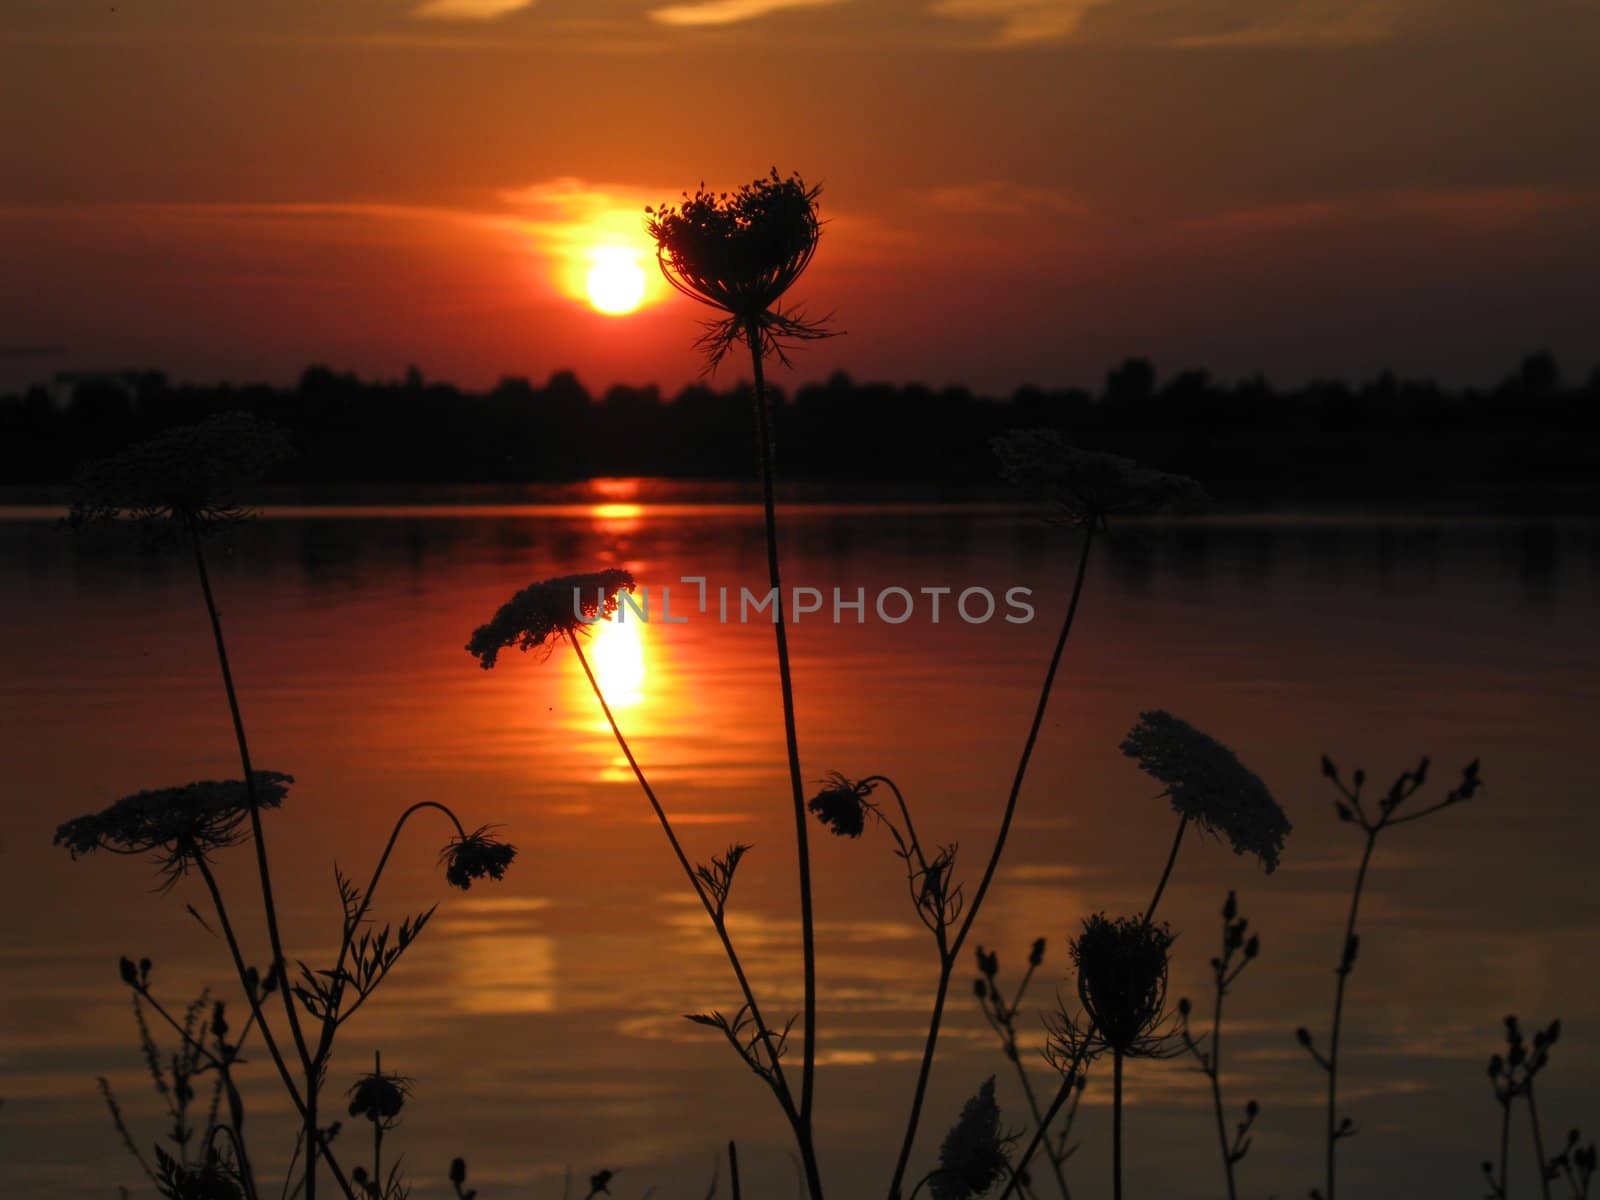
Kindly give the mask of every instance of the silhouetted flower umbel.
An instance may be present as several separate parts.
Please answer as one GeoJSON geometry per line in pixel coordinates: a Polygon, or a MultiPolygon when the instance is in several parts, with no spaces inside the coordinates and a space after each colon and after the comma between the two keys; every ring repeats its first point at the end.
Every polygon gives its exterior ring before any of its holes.
{"type": "Polygon", "coordinates": [[[441,853],[441,862],[445,865],[447,883],[463,891],[469,890],[473,881],[487,878],[500,881],[518,853],[515,846],[498,840],[490,832],[490,827],[484,826],[470,833],[452,840],[441,853]]]}
{"type": "Polygon", "coordinates": [[[1175,810],[1214,834],[1226,836],[1235,852],[1256,855],[1270,874],[1275,868],[1291,824],[1260,778],[1243,766],[1230,749],[1166,711],[1144,711],[1119,748],[1124,754],[1137,759],[1142,770],[1165,784],[1175,810]]]}
{"type": "Polygon", "coordinates": [[[829,336],[822,324],[808,321],[795,312],[783,313],[774,307],[808,266],[821,233],[816,203],[820,188],[806,186],[798,174],[781,179],[775,167],[767,178],[758,179],[732,193],[707,192],[702,184],[692,196],[685,192],[680,204],[647,208],[646,229],[657,244],[658,263],[670,284],[691,298],[729,314],[710,323],[701,343],[714,367],[731,346],[754,332],[764,350],[783,356],[783,342],[829,336]]]}
{"type": "Polygon", "coordinates": [[[225,412],[191,425],[176,427],[110,457],[87,464],[76,473],[69,522],[75,526],[125,515],[146,522],[175,521],[192,522],[201,528],[245,517],[247,511],[237,502],[236,488],[259,482],[292,454],[285,434],[243,412],[225,412]]]}
{"type": "Polygon", "coordinates": [[[360,1077],[350,1089],[348,1111],[350,1116],[366,1119],[386,1130],[393,1128],[409,1095],[412,1081],[407,1077],[375,1070],[360,1077]]]}
{"type": "Polygon", "coordinates": [[[966,1101],[958,1118],[941,1143],[938,1167],[928,1179],[929,1188],[934,1200],[969,1200],[983,1195],[1005,1178],[1009,1168],[1007,1149],[1009,1138],[1001,1132],[999,1110],[995,1100],[995,1082],[992,1075],[981,1086],[978,1092],[966,1101]]]}
{"type": "Polygon", "coordinates": [[[1096,1036],[1106,1048],[1128,1057],[1156,1057],[1161,1053],[1166,1037],[1162,1030],[1170,948],[1174,938],[1166,925],[1152,924],[1137,916],[1114,918],[1097,913],[1085,920],[1081,934],[1071,942],[1070,952],[1078,974],[1077,988],[1080,1001],[1097,1030],[1096,1036]]]}
{"type": "Polygon", "coordinates": [[[1054,503],[1069,523],[1102,526],[1112,515],[1142,515],[1197,507],[1204,502],[1204,492],[1193,479],[1140,466],[1136,462],[1116,455],[1079,449],[1068,445],[1059,432],[1047,427],[1008,431],[990,443],[1002,465],[1002,475],[1032,498],[1054,503]]]}
{"type": "Polygon", "coordinates": [[[835,836],[859,838],[864,831],[866,817],[874,808],[869,799],[874,787],[870,784],[855,783],[836,772],[828,776],[825,787],[808,802],[808,808],[835,836]]]}
{"type": "MultiPolygon", "coordinates": [[[[75,818],[58,826],[53,844],[64,845],[74,857],[101,849],[120,854],[153,853],[171,883],[211,852],[239,843],[249,819],[249,795],[243,780],[200,781],[177,787],[142,791],[123,798],[97,813],[75,818]]],[[[253,772],[257,804],[262,807],[279,808],[294,777],[278,771],[253,772]]]]}
{"type": "Polygon", "coordinates": [[[634,578],[628,571],[614,568],[591,573],[571,575],[534,583],[518,592],[498,610],[491,620],[474,631],[465,649],[479,659],[484,670],[494,667],[500,650],[514,646],[524,651],[544,645],[552,635],[573,635],[595,621],[608,618],[616,612],[618,592],[635,590],[634,578]]]}

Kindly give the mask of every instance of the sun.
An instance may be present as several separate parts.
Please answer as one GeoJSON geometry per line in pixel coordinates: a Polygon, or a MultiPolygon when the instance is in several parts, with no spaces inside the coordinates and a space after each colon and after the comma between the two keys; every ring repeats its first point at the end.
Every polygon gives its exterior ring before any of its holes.
{"type": "Polygon", "coordinates": [[[622,248],[608,247],[595,250],[591,257],[592,264],[586,277],[587,296],[594,309],[606,315],[625,315],[638,309],[646,294],[646,274],[634,252],[622,248]]]}

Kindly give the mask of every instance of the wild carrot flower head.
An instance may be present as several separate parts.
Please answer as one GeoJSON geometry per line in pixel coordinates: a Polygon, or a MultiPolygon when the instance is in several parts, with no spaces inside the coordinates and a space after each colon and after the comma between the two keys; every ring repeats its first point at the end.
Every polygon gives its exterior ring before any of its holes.
{"type": "Polygon", "coordinates": [[[360,1077],[350,1089],[348,1111],[352,1118],[364,1118],[386,1130],[393,1128],[410,1093],[412,1081],[407,1077],[375,1070],[360,1077]]]}
{"type": "Polygon", "coordinates": [[[854,783],[836,771],[828,776],[822,789],[808,803],[808,809],[837,837],[859,838],[864,832],[866,817],[875,808],[869,799],[874,787],[869,783],[854,783]]]}
{"type": "Polygon", "coordinates": [[[486,825],[468,834],[453,839],[441,852],[440,861],[444,864],[447,882],[452,886],[464,891],[469,890],[473,881],[487,878],[500,881],[518,853],[515,846],[498,840],[486,825]]]}
{"type": "Polygon", "coordinates": [[[1269,874],[1275,869],[1291,824],[1260,778],[1243,766],[1230,749],[1171,714],[1160,710],[1143,713],[1120,747],[1124,754],[1137,760],[1142,770],[1165,784],[1175,810],[1213,834],[1226,837],[1236,853],[1257,855],[1269,874]]]}
{"type": "Polygon", "coordinates": [[[1112,919],[1100,913],[1085,919],[1081,934],[1071,942],[1070,951],[1078,976],[1078,996],[1106,1047],[1121,1054],[1155,1056],[1161,1044],[1170,947],[1174,939],[1167,926],[1147,923],[1139,915],[1112,919]]]}
{"type": "Polygon", "coordinates": [[[732,345],[753,331],[760,336],[764,350],[783,354],[783,341],[815,339],[829,335],[819,323],[808,322],[796,313],[783,314],[774,307],[809,265],[821,233],[816,202],[821,189],[807,186],[798,174],[781,179],[775,167],[767,178],[758,179],[732,193],[708,192],[702,184],[692,197],[686,191],[680,204],[647,208],[646,229],[656,243],[659,265],[670,284],[691,298],[729,314],[710,323],[701,343],[714,367],[732,345]]]}
{"type": "Polygon", "coordinates": [[[69,523],[75,526],[125,515],[147,523],[171,521],[195,524],[202,528],[241,519],[249,514],[237,501],[237,488],[259,482],[292,455],[286,435],[243,412],[227,412],[214,415],[196,424],[176,427],[110,457],[87,464],[76,473],[69,523]]]}
{"type": "Polygon", "coordinates": [[[1034,499],[1055,504],[1069,523],[1102,526],[1111,515],[1146,515],[1171,510],[1189,510],[1205,502],[1202,488],[1191,478],[1146,468],[1124,457],[1072,447],[1052,428],[1013,430],[993,439],[991,445],[1002,464],[1002,476],[1034,499]]]}
{"type": "MultiPolygon", "coordinates": [[[[209,854],[243,840],[249,812],[249,793],[243,780],[200,781],[177,787],[142,791],[123,798],[99,812],[72,819],[58,826],[53,842],[65,846],[73,858],[101,849],[120,854],[154,854],[169,885],[209,854]]],[[[294,777],[275,771],[253,772],[256,801],[263,808],[279,808],[294,777]]]]}
{"type": "Polygon", "coordinates": [[[983,1195],[1005,1178],[1009,1170],[1007,1150],[1010,1138],[1001,1131],[999,1110],[995,1100],[995,1081],[991,1075],[981,1086],[978,1092],[966,1101],[958,1118],[941,1143],[938,1167],[928,1180],[933,1200],[972,1200],[983,1195]]]}
{"type": "Polygon", "coordinates": [[[618,593],[635,589],[634,577],[624,569],[608,569],[597,572],[571,575],[534,583],[518,592],[497,611],[491,620],[474,631],[466,647],[486,670],[493,667],[501,650],[513,646],[525,651],[545,644],[552,636],[573,635],[599,619],[608,619],[616,612],[618,593]]]}

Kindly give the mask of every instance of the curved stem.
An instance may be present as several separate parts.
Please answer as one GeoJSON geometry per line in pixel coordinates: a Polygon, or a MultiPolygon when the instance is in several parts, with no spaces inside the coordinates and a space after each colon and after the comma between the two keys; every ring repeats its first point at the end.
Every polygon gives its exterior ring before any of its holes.
{"type": "MultiPolygon", "coordinates": [[[[1094,535],[1093,524],[1086,526],[1069,605],[1051,657],[1007,800],[996,840],[978,887],[963,921],[944,955],[947,964],[957,959],[995,875],[1009,834],[1020,794],[1048,705],[1054,682],[1080,603],[1094,535]]],[[[942,1005],[937,1005],[923,1055],[924,1068],[919,1077],[900,1157],[889,1187],[889,1200],[899,1200],[911,1145],[915,1139],[928,1072],[937,1044],[942,1005]]],[[[1030,1155],[1045,1131],[1042,1125],[1029,1150],[1030,1155]]],[[[946,964],[941,988],[947,983],[949,968],[946,964]]],[[[1052,1115],[1059,1110],[1059,1104],[1052,1108],[1052,1115]]]]}
{"type": "Polygon", "coordinates": [[[733,945],[724,920],[700,883],[666,814],[619,726],[577,637],[569,637],[574,651],[618,745],[645,795],[689,883],[711,920],[747,1005],[761,1035],[771,1066],[774,1092],[797,1138],[805,1167],[808,1186],[813,1200],[822,1198],[820,1178],[809,1131],[795,1105],[775,1046],[739,956],[733,945]]]}
{"type": "Polygon", "coordinates": [[[1153,896],[1143,917],[1143,924],[1148,927],[1153,919],[1154,913],[1163,895],[1172,874],[1189,820],[1188,816],[1184,814],[1181,818],[1169,855],[1153,896]]]}
{"type": "Polygon", "coordinates": [[[1353,966],[1349,953],[1365,881],[1381,824],[1367,829],[1367,838],[1355,881],[1341,949],[1328,1054],[1328,1086],[1326,1120],[1326,1188],[1323,1200],[1335,1200],[1336,1166],[1336,1147],[1339,1137],[1337,1112],[1338,1055],[1347,982],[1353,966]]]}
{"type": "Polygon", "coordinates": [[[764,377],[762,336],[759,325],[752,320],[747,329],[747,341],[751,352],[763,490],[763,505],[769,581],[774,597],[774,626],[796,831],[801,919],[804,987],[803,1048],[800,1114],[809,1144],[814,1087],[816,1042],[816,985],[815,936],[807,822],[787,636],[779,562],[771,423],[764,377]]]}
{"type": "MultiPolygon", "coordinates": [[[[211,627],[243,772],[265,920],[275,967],[284,982],[282,993],[286,1017],[306,1078],[308,1108],[314,1113],[317,1081],[312,1059],[287,984],[288,973],[278,922],[267,853],[247,738],[197,523],[191,518],[187,525],[197,571],[211,627]]],[[[315,1130],[311,1131],[304,1200],[315,1200],[316,1171],[315,1130]]]]}
{"type": "Polygon", "coordinates": [[[370,909],[378,884],[405,825],[413,815],[425,809],[436,809],[447,817],[460,837],[466,838],[466,830],[449,806],[433,801],[421,801],[410,806],[397,819],[355,913],[346,917],[339,951],[332,975],[334,994],[324,1018],[318,1046],[313,1061],[319,1066],[324,1065],[331,1050],[334,1036],[343,1020],[338,1013],[344,985],[342,970],[354,940],[355,931],[361,925],[370,909]]]}

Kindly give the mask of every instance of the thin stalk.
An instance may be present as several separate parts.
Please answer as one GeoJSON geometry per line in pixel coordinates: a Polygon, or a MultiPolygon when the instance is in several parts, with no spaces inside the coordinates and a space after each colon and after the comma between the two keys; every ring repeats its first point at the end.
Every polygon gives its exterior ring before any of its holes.
{"type": "Polygon", "coordinates": [[[1502,1120],[1500,1138],[1500,1165],[1497,1193],[1499,1200],[1506,1200],[1507,1194],[1509,1150],[1510,1137],[1511,1109],[1515,1097],[1508,1096],[1502,1107],[1502,1120]]]}
{"type": "Polygon", "coordinates": [[[1122,1172],[1123,1148],[1123,1074],[1124,1060],[1121,1051],[1113,1052],[1113,1200],[1122,1200],[1123,1193],[1122,1172]]]}
{"type": "Polygon", "coordinates": [[[1229,1200],[1237,1200],[1233,1153],[1228,1140],[1220,1080],[1220,1038],[1222,1011],[1225,992],[1225,983],[1219,978],[1214,1008],[1208,1074],[1213,1098],[1217,1129],[1226,1177],[1229,1200]]]}
{"type": "Polygon", "coordinates": [[[809,1144],[814,1090],[816,1039],[816,984],[815,937],[807,819],[801,766],[779,562],[771,423],[764,377],[762,336],[759,325],[752,320],[746,332],[752,360],[763,490],[763,503],[769,582],[774,594],[774,625],[796,831],[801,918],[804,986],[803,1047],[800,1116],[809,1144]]]}
{"type": "Polygon", "coordinates": [[[1546,1167],[1547,1161],[1536,1103],[1533,1080],[1530,1074],[1525,1089],[1529,1110],[1533,1141],[1536,1154],[1536,1165],[1538,1172],[1543,1200],[1550,1200],[1550,1181],[1546,1167]]]}
{"type": "MultiPolygon", "coordinates": [[[[310,1130],[309,1136],[326,1159],[337,1184],[348,1200],[357,1200],[349,1184],[315,1126],[314,1110],[302,1096],[259,1008],[259,1000],[246,981],[247,968],[218,884],[206,860],[198,855],[195,862],[209,893],[238,976],[262,1033],[263,1040],[305,1128],[310,1130]]],[[[279,988],[288,988],[287,980],[280,980],[279,988]]],[[[308,1146],[308,1162],[312,1152],[308,1146]]]]}
{"type": "Polygon", "coordinates": [[[1146,927],[1150,925],[1156,908],[1160,902],[1173,871],[1189,820],[1188,814],[1181,817],[1169,855],[1153,896],[1143,917],[1143,922],[1146,927]]]}
{"type": "Polygon", "coordinates": [[[728,1144],[728,1154],[730,1177],[730,1183],[732,1200],[741,1200],[741,1186],[738,1165],[737,1151],[735,1142],[730,1140],[728,1144]]]}
{"type": "MultiPolygon", "coordinates": [[[[1047,1136],[1048,1128],[1071,1097],[1078,1072],[1083,1066],[1084,1049],[1080,1047],[1072,1062],[1063,1074],[1063,1081],[1038,1127],[1018,1161],[1013,1166],[1012,1179],[999,1199],[1005,1200],[1017,1191],[1022,1173],[1047,1136]]],[[[1152,920],[1164,890],[1166,879],[1170,873],[1173,855],[1169,855],[1168,866],[1146,911],[1145,918],[1146,924],[1152,920]]],[[[1095,1026],[1092,1022],[1084,1045],[1095,1033],[1095,1026]]]]}
{"type": "Polygon", "coordinates": [[[822,1200],[821,1180],[808,1126],[796,1107],[768,1027],[722,917],[700,884],[668,817],[619,726],[577,637],[570,637],[570,642],[616,741],[646,797],[688,882],[710,918],[767,1050],[774,1082],[774,1092],[796,1136],[805,1169],[808,1191],[813,1200],[822,1200]]]}
{"type": "Polygon", "coordinates": [[[1336,1146],[1339,1139],[1337,1111],[1338,1060],[1343,1011],[1348,978],[1353,966],[1349,959],[1349,949],[1357,918],[1361,897],[1380,826],[1368,829],[1366,842],[1355,882],[1341,949],[1328,1055],[1328,1093],[1326,1119],[1326,1189],[1323,1200],[1335,1200],[1336,1166],[1336,1146]]]}
{"type": "MultiPolygon", "coordinates": [[[[948,948],[941,947],[942,958],[940,988],[941,996],[948,984],[949,975],[972,926],[997,870],[1013,820],[1019,797],[1038,738],[1056,677],[1081,599],[1094,533],[1093,524],[1085,525],[1084,541],[1079,556],[1071,598],[1042,684],[1040,693],[1014,776],[994,846],[964,919],[948,948]]],[[[927,1084],[938,1040],[942,1015],[942,1003],[936,1003],[900,1154],[888,1191],[889,1200],[899,1200],[912,1147],[914,1143],[927,1084]]]]}
{"type": "MultiPolygon", "coordinates": [[[[1031,1115],[1036,1127],[1042,1122],[1042,1115],[1036,1094],[1027,1071],[1017,1052],[1014,1019],[1017,1012],[1006,1003],[997,983],[991,979],[988,985],[995,1003],[997,1030],[1002,1036],[1006,1057],[1013,1063],[1031,1115]]],[[[1061,1162],[1047,1145],[1046,1154],[1063,1200],[1071,1200],[1070,1191],[1064,1177],[1061,1162]]],[[[1018,1008],[1034,969],[1031,964],[1018,987],[1016,1004],[1018,1008]]]]}
{"type": "MultiPolygon", "coordinates": [[[[191,518],[187,525],[197,571],[209,619],[243,772],[264,913],[273,959],[284,985],[281,989],[286,1016],[306,1079],[307,1091],[307,1120],[314,1120],[317,1082],[313,1064],[288,985],[288,974],[274,899],[268,858],[248,743],[222,629],[197,523],[191,518]]],[[[309,1131],[305,1200],[315,1200],[317,1138],[314,1129],[309,1131]]]]}
{"type": "Polygon", "coordinates": [[[344,985],[343,967],[354,941],[355,933],[370,911],[374,894],[404,826],[413,815],[424,809],[437,809],[450,820],[459,837],[466,838],[466,832],[452,810],[443,804],[433,801],[421,801],[410,806],[397,819],[355,913],[347,917],[341,938],[340,948],[331,978],[334,992],[323,1020],[323,1025],[313,1063],[319,1068],[325,1065],[332,1050],[333,1039],[338,1029],[361,1005],[361,998],[346,1014],[339,1011],[344,985]]]}

